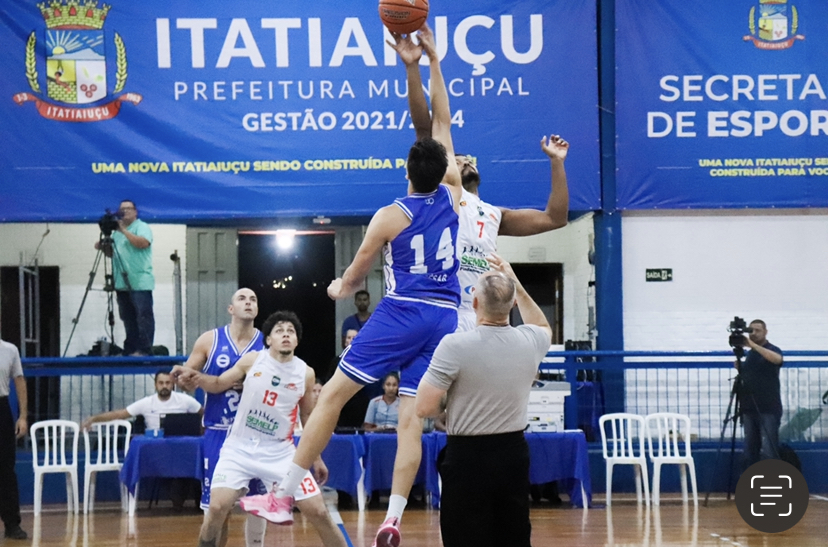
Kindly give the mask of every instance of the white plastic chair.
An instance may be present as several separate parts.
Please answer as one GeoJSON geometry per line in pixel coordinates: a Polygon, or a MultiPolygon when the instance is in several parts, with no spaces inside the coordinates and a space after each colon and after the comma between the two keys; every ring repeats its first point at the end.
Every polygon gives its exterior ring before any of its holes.
{"type": "Polygon", "coordinates": [[[630,464],[635,466],[635,474],[637,501],[641,503],[643,489],[646,506],[650,505],[648,469],[646,459],[645,444],[646,428],[644,418],[638,415],[626,413],[613,413],[602,416],[599,421],[602,439],[603,455],[606,462],[606,506],[611,507],[612,474],[614,465],[630,464]]]}
{"type": "MultiPolygon", "coordinates": [[[[97,472],[102,471],[121,471],[123,460],[119,455],[119,451],[123,453],[124,459],[128,451],[132,427],[131,422],[124,420],[115,420],[106,422],[93,423],[91,435],[98,441],[93,453],[90,440],[90,432],[83,431],[85,445],[86,461],[85,471],[84,514],[94,509],[95,491],[97,472]]],[[[122,510],[126,513],[128,498],[125,485],[121,484],[120,489],[122,510]]]]}
{"type": "Polygon", "coordinates": [[[691,453],[690,431],[691,425],[689,416],[674,413],[656,413],[646,416],[647,438],[649,456],[654,465],[653,474],[653,505],[659,505],[661,467],[665,464],[680,464],[680,473],[683,503],[687,503],[688,499],[686,468],[689,468],[694,506],[698,506],[698,499],[694,460],[691,453]]]}
{"type": "Polygon", "coordinates": [[[65,420],[46,420],[34,424],[31,428],[30,433],[32,445],[34,476],[34,515],[38,516],[41,511],[43,483],[43,475],[50,473],[66,473],[66,483],[68,512],[79,513],[77,460],[78,448],[79,426],[76,422],[65,420]],[[67,461],[67,444],[71,442],[71,461],[67,461]],[[42,442],[43,450],[42,463],[38,445],[42,442]],[[71,440],[66,439],[71,435],[71,440]]]}

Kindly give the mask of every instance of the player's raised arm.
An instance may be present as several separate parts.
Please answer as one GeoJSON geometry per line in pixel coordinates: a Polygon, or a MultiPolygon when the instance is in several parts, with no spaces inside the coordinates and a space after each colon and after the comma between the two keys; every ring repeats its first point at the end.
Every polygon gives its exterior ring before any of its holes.
{"type": "Polygon", "coordinates": [[[569,150],[569,143],[557,135],[551,135],[548,139],[544,136],[541,140],[541,148],[550,159],[551,169],[551,189],[545,211],[530,209],[511,210],[501,207],[502,218],[499,230],[499,235],[518,236],[528,236],[550,231],[565,226],[568,221],[569,196],[567,178],[564,163],[569,150]]]}
{"type": "Polygon", "coordinates": [[[462,192],[461,177],[454,158],[455,154],[451,134],[451,114],[448,93],[442,73],[433,33],[428,25],[424,25],[420,31],[419,38],[423,48],[429,58],[431,79],[430,86],[432,113],[432,137],[445,147],[448,160],[448,166],[443,182],[451,188],[457,209],[462,192]]]}
{"type": "Polygon", "coordinates": [[[341,277],[332,281],[327,290],[329,297],[335,300],[349,297],[362,287],[377,255],[385,244],[393,239],[412,222],[397,205],[389,205],[378,210],[370,222],[362,242],[352,262],[341,277]]]}
{"type": "Polygon", "coordinates": [[[432,133],[432,123],[425,95],[422,90],[422,82],[419,65],[423,52],[423,46],[414,43],[410,35],[402,35],[391,32],[394,42],[388,44],[398,53],[406,68],[409,111],[415,130],[417,140],[430,137],[432,133]]]}

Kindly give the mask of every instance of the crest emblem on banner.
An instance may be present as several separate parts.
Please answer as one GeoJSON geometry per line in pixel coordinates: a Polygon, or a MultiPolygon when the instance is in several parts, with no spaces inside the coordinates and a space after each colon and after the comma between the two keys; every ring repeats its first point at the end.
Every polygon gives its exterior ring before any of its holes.
{"type": "Polygon", "coordinates": [[[137,93],[124,93],[107,102],[103,102],[109,95],[107,67],[112,61],[111,50],[114,45],[115,80],[112,92],[117,94],[122,92],[127,80],[127,68],[126,47],[120,35],[116,31],[108,47],[106,34],[103,27],[111,6],[106,4],[99,5],[96,0],[54,0],[38,4],[46,26],[39,47],[37,31],[31,31],[26,46],[26,77],[33,93],[25,92],[16,94],[13,99],[20,105],[33,101],[41,116],[54,121],[89,122],[108,120],[118,116],[122,102],[138,104],[143,98],[137,93]],[[46,94],[44,99],[38,72],[38,50],[45,51],[46,94]]]}
{"type": "Polygon", "coordinates": [[[744,41],[752,41],[756,48],[767,50],[778,50],[790,48],[796,40],[804,40],[805,36],[797,34],[799,23],[799,14],[796,6],[788,4],[788,0],[759,0],[758,10],[754,4],[749,13],[749,28],[751,34],[743,37],[744,41]]]}

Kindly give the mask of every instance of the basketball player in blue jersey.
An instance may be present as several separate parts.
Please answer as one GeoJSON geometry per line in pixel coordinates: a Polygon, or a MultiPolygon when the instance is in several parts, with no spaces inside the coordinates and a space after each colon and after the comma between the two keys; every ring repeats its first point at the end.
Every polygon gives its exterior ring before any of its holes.
{"type": "MultiPolygon", "coordinates": [[[[399,523],[421,460],[422,421],[415,415],[414,402],[417,387],[440,340],[456,329],[459,288],[455,253],[458,224],[458,205],[461,188],[450,133],[451,118],[448,97],[431,33],[421,39],[430,61],[432,106],[434,114],[430,138],[419,139],[410,149],[407,166],[408,195],[379,210],[372,219],[356,256],[341,278],[333,281],[327,291],[332,299],[347,298],[361,288],[378,252],[384,248],[386,295],[350,346],[343,354],[333,377],[324,387],[316,407],[305,427],[290,471],[275,493],[275,503],[289,507],[293,492],[330,439],[341,410],[347,401],[365,385],[375,382],[392,370],[400,369],[398,444],[388,514],[377,535],[375,546],[399,545],[400,540],[399,523]]],[[[419,66],[406,67],[410,78],[415,70],[419,80],[419,66]]]]}
{"type": "MultiPolygon", "coordinates": [[[[251,289],[243,288],[235,292],[227,309],[231,317],[230,324],[203,333],[197,340],[184,367],[209,375],[218,376],[233,367],[239,359],[247,353],[264,349],[264,339],[261,332],[253,326],[258,313],[258,303],[256,294],[251,289]]],[[[205,430],[203,441],[204,465],[204,478],[202,482],[201,508],[207,512],[210,502],[210,489],[214,471],[222,446],[235,417],[241,395],[241,386],[237,385],[219,393],[207,393],[203,419],[205,430]]],[[[263,543],[267,524],[264,519],[249,514],[245,528],[246,547],[260,547],[263,543]]],[[[256,482],[256,489],[261,488],[261,483],[256,482]]],[[[222,537],[226,540],[226,532],[222,537]]]]}
{"type": "MultiPolygon", "coordinates": [[[[458,275],[461,291],[461,303],[458,309],[458,331],[468,331],[476,328],[476,315],[472,305],[473,299],[472,290],[481,275],[490,269],[487,258],[497,251],[497,239],[498,235],[513,236],[527,236],[539,234],[566,226],[568,221],[569,195],[567,177],[564,165],[569,149],[569,143],[557,135],[541,138],[541,149],[549,157],[551,172],[551,189],[545,211],[530,209],[510,209],[490,205],[479,197],[478,188],[481,181],[476,165],[468,156],[455,155],[455,160],[461,175],[463,190],[460,202],[460,219],[457,248],[460,261],[458,275]]],[[[409,111],[418,139],[431,136],[431,117],[422,94],[409,93],[409,111]]],[[[419,53],[409,37],[395,36],[396,48],[406,65],[419,62],[419,53]]],[[[409,82],[409,89],[419,89],[421,84],[418,79],[409,82]]]]}
{"type": "MultiPolygon", "coordinates": [[[[293,433],[300,419],[304,422],[313,409],[314,370],[294,354],[302,333],[302,325],[294,312],[280,311],[270,315],[264,323],[262,332],[267,333],[264,350],[246,354],[218,377],[182,367],[175,367],[172,374],[188,385],[196,385],[209,393],[222,394],[242,381],[244,390],[238,403],[238,419],[234,420],[220,453],[213,477],[209,510],[205,514],[199,538],[199,547],[216,547],[226,541],[226,529],[230,513],[236,502],[241,499],[242,507],[278,524],[293,524],[293,512],[281,512],[268,503],[272,496],[254,496],[242,498],[249,491],[248,483],[256,478],[270,485],[282,480],[295,452],[293,433]]],[[[328,470],[320,457],[314,463],[314,473],[320,482],[308,471],[293,492],[303,516],[315,527],[325,547],[347,547],[346,540],[325,506],[319,485],[327,480],[328,470]]]]}

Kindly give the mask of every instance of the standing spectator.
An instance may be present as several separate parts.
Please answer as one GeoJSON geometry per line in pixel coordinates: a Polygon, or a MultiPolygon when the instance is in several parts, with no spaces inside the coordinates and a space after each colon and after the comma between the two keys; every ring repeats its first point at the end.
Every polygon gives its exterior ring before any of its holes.
{"type": "Polygon", "coordinates": [[[15,470],[16,452],[16,440],[25,436],[28,430],[27,415],[27,390],[18,349],[11,343],[0,340],[0,482],[2,489],[0,496],[0,513],[5,529],[5,538],[21,540],[27,539],[27,534],[20,526],[21,521],[18,483],[15,470]],[[13,378],[18,401],[19,416],[15,424],[9,402],[10,385],[13,378]]]}
{"type": "Polygon", "coordinates": [[[393,372],[386,375],[382,380],[382,384],[384,392],[383,395],[375,398],[370,401],[364,418],[363,428],[368,431],[395,431],[398,425],[400,401],[398,392],[399,390],[399,379],[396,373],[393,372]]]}
{"type": "Polygon", "coordinates": [[[745,339],[744,347],[749,348],[740,372],[742,383],[742,390],[740,402],[745,438],[744,464],[746,468],[762,459],[779,458],[778,442],[780,423],[783,410],[781,402],[779,374],[783,361],[782,350],[766,340],[768,330],[764,321],[757,319],[750,322],[751,332],[745,339]]]}
{"type": "Polygon", "coordinates": [[[441,470],[442,478],[441,532],[444,546],[500,546],[529,547],[531,532],[529,513],[529,450],[523,431],[526,425],[528,400],[535,373],[551,342],[551,329],[542,311],[521,285],[507,262],[494,255],[490,260],[491,270],[481,276],[475,286],[473,305],[478,325],[471,331],[449,334],[441,341],[419,386],[416,402],[417,415],[421,417],[437,416],[441,410],[441,399],[447,395],[446,411],[448,436],[445,457],[441,470]],[[509,313],[516,301],[525,324],[515,328],[510,326],[509,313]]]}
{"type": "Polygon", "coordinates": [[[153,292],[155,284],[152,266],[152,233],[148,224],[138,218],[138,212],[134,202],[130,200],[125,200],[120,203],[118,229],[112,235],[112,245],[101,245],[102,240],[95,243],[95,248],[103,248],[106,255],[112,258],[114,285],[117,297],[120,317],[124,324],[126,335],[123,354],[135,356],[149,355],[153,344],[155,325],[153,310],[153,292]]]}
{"type": "Polygon", "coordinates": [[[360,290],[355,293],[354,300],[355,307],[357,308],[357,313],[347,317],[343,323],[341,331],[343,349],[349,345],[346,341],[347,334],[349,330],[354,330],[358,332],[365,324],[371,315],[370,309],[370,293],[366,290],[360,290]]]}
{"type": "MultiPolygon", "coordinates": [[[[368,386],[357,393],[344,405],[337,423],[337,427],[352,429],[356,429],[362,427],[367,409],[370,401],[374,395],[380,391],[374,392],[374,388],[379,382],[368,386]]],[[[343,343],[343,352],[332,361],[329,368],[330,372],[327,376],[332,377],[344,352],[351,344],[358,331],[355,329],[347,329],[343,343]]]]}

